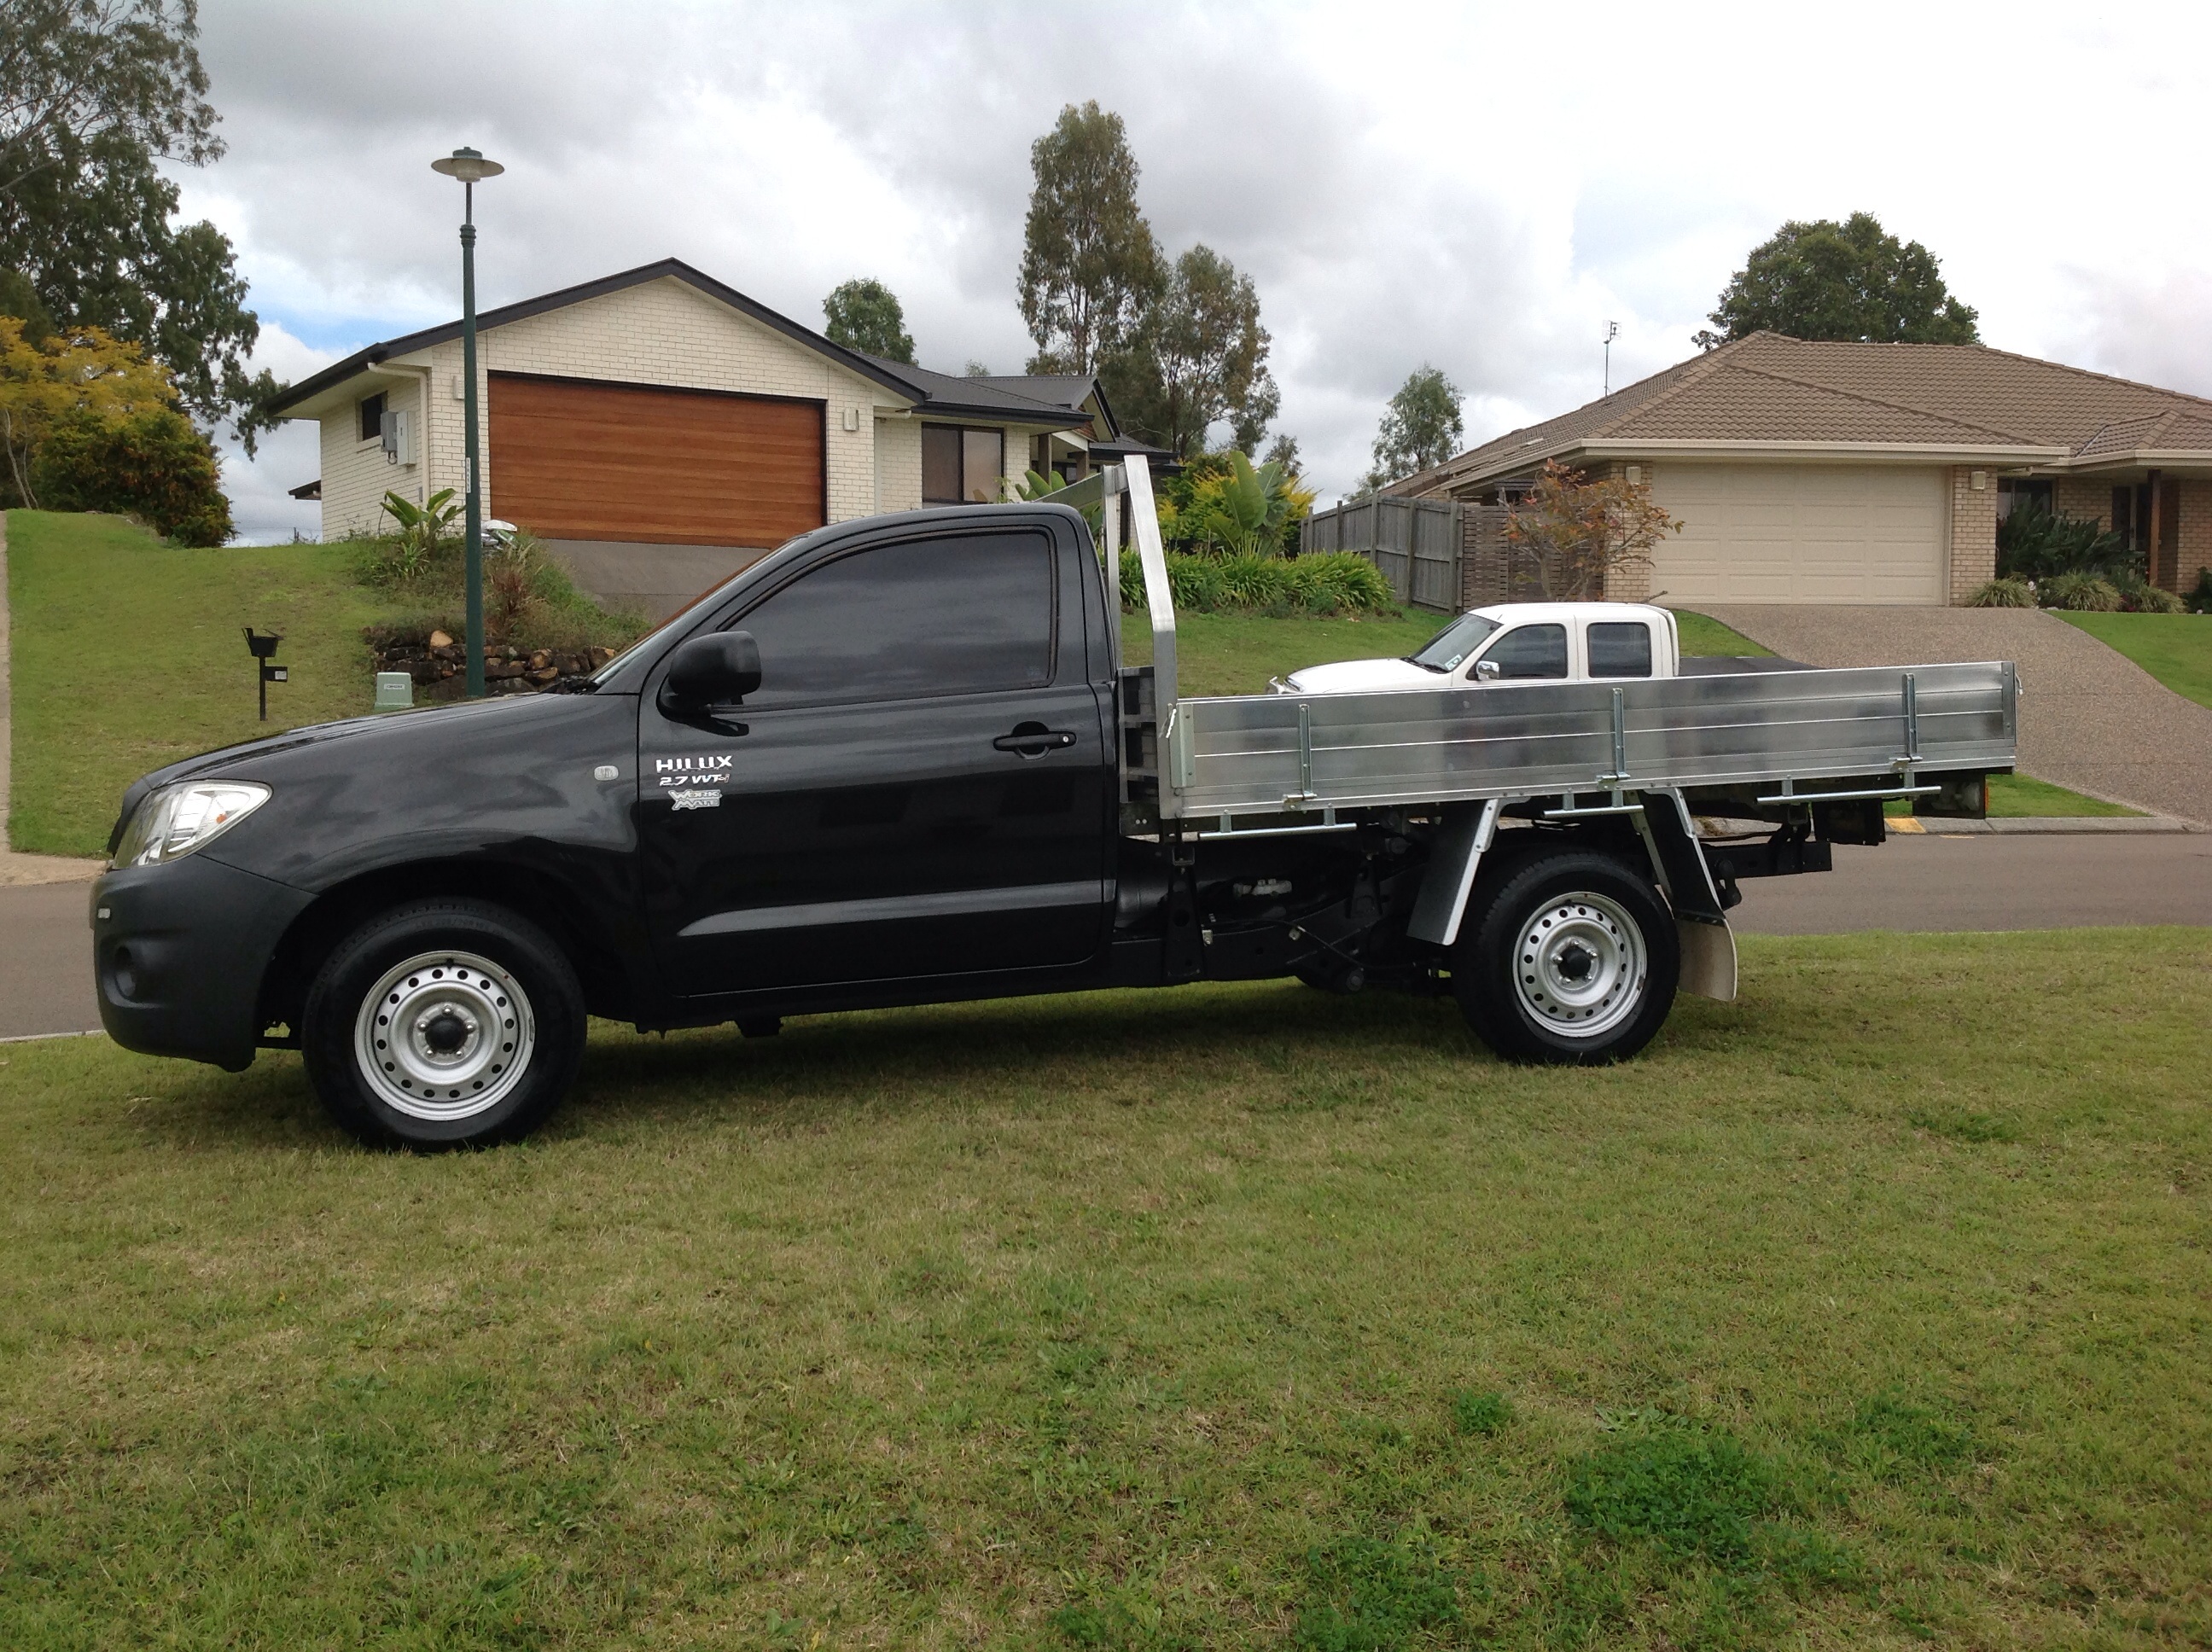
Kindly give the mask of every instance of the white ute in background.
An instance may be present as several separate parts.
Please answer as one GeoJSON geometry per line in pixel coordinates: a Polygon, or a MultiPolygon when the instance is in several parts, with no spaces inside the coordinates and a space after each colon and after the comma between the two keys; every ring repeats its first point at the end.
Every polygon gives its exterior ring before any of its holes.
{"type": "Polygon", "coordinates": [[[1674,616],[1664,608],[1640,604],[1581,602],[1497,604],[1473,610],[1449,623],[1411,657],[1360,659],[1308,667],[1272,684],[1279,693],[1316,695],[1460,689],[1496,682],[1626,680],[1673,677],[1680,673],[1679,641],[1674,616]]]}

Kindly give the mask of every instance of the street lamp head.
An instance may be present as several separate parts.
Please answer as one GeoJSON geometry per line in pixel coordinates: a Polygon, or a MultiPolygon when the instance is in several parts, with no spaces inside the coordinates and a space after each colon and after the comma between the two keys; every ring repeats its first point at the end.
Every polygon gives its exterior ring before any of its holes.
{"type": "Polygon", "coordinates": [[[504,173],[503,166],[484,157],[481,152],[465,147],[457,149],[448,157],[439,158],[431,163],[434,171],[470,185],[504,173]]]}

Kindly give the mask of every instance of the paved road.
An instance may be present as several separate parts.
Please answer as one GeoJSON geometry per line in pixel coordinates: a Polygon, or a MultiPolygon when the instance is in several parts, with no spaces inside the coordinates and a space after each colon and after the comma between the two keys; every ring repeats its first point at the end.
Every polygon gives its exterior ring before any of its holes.
{"type": "MultiPolygon", "coordinates": [[[[1990,930],[2117,925],[2178,924],[2212,926],[2212,834],[2165,835],[1896,838],[1877,848],[1838,847],[1834,875],[1746,881],[1744,902],[1730,916],[1741,932],[1799,934],[1876,930],[1990,930]]],[[[92,1029],[99,1025],[89,969],[85,884],[75,883],[0,889],[0,1036],[92,1029]]]]}
{"type": "Polygon", "coordinates": [[[1814,665],[1835,667],[2007,659],[2018,663],[2021,684],[2019,756],[2021,771],[2079,791],[2189,820],[2212,823],[2212,710],[2172,692],[2124,656],[2053,615],[2033,610],[1723,604],[1702,610],[1779,654],[1814,665]]]}
{"type": "Polygon", "coordinates": [[[1744,902],[1729,914],[1735,927],[1747,933],[1804,934],[1869,931],[1971,931],[2165,924],[2212,926],[2212,834],[2182,835],[1894,837],[1879,847],[1837,847],[1833,874],[1744,881],[1744,902]]]}

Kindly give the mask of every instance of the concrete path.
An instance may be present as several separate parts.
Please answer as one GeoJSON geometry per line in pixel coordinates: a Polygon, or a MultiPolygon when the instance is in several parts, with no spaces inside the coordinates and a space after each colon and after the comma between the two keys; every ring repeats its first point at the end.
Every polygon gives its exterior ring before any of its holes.
{"type": "Polygon", "coordinates": [[[2021,672],[2020,767],[2024,773],[2092,795],[2201,823],[2212,823],[2212,710],[2175,694],[2116,651],[2051,614],[2033,610],[1719,604],[1699,610],[1783,656],[1826,667],[2013,659],[2021,672]]]}
{"type": "Polygon", "coordinates": [[[2172,924],[2212,926],[2212,834],[2135,833],[2102,835],[2071,834],[1899,836],[1875,847],[1838,846],[1833,873],[1742,880],[1743,902],[1729,914],[1734,928],[1746,933],[1810,934],[1882,931],[1956,932],[2172,924]]]}
{"type": "Polygon", "coordinates": [[[8,821],[11,749],[9,629],[8,598],[6,511],[0,511],[0,886],[42,884],[64,880],[88,880],[98,874],[101,862],[73,858],[15,853],[9,846],[8,821]]]}

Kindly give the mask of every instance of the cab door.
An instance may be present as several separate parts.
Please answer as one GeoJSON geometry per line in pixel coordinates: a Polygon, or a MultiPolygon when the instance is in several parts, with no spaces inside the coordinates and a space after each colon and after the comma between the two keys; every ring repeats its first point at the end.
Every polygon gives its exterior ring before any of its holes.
{"type": "Polygon", "coordinates": [[[695,996],[1083,964],[1104,944],[1109,843],[1107,696],[1090,678],[1073,564],[1077,551],[1036,526],[997,531],[963,529],[836,551],[718,623],[752,633],[761,651],[762,686],[744,704],[690,720],[667,713],[650,684],[641,708],[640,771],[649,926],[673,992],[695,996]]]}

